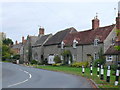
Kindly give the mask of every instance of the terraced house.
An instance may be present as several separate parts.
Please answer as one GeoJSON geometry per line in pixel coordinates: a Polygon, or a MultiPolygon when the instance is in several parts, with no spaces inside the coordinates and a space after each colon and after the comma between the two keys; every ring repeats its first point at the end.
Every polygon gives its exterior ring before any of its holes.
{"type": "MultiPolygon", "coordinates": [[[[60,58],[61,56],[61,60],[65,60],[65,58],[61,53],[65,51],[66,50],[70,51],[71,55],[71,57],[72,58],[68,57],[66,63],[70,64],[71,63],[77,61],[77,62],[86,61],[90,62],[94,60],[99,59],[99,57],[98,53],[99,53],[101,49],[106,57],[106,59],[107,63],[111,64],[115,64],[117,62],[118,58],[118,52],[114,50],[114,46],[116,45],[116,42],[120,41],[119,39],[120,37],[116,36],[116,29],[120,30],[120,14],[118,11],[118,15],[116,18],[116,24],[108,25],[109,26],[100,27],[100,21],[97,16],[92,20],[92,25],[91,29],[87,30],[78,31],[74,28],[73,27],[62,30],[53,35],[52,34],[44,35],[44,28],[40,28],[39,31],[39,35],[32,40],[30,41],[31,40],[27,40],[33,43],[29,44],[25,43],[27,44],[24,46],[24,51],[26,51],[25,46],[28,45],[26,46],[30,45],[32,49],[31,50],[31,55],[32,59],[37,60],[41,62],[43,60],[47,60],[49,64],[51,64],[55,63],[54,60],[54,58],[57,54],[60,58]],[[112,51],[111,49],[112,47],[112,51]],[[110,53],[111,52],[113,53],[110,53]],[[91,58],[92,57],[94,58],[91,58]]],[[[25,57],[25,52],[24,55],[24,60],[28,58],[25,57]]]]}
{"type": "Polygon", "coordinates": [[[40,61],[38,62],[43,63],[42,61],[44,60],[44,49],[43,45],[47,42],[52,35],[53,34],[44,35],[44,28],[40,27],[39,30],[39,35],[36,42],[32,45],[32,59],[35,60],[40,61]]]}

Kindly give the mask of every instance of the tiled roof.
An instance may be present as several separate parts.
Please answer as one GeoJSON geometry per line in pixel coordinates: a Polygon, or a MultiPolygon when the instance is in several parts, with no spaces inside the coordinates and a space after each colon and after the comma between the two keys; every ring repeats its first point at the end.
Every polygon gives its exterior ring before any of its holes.
{"type": "Polygon", "coordinates": [[[46,45],[51,45],[60,44],[62,41],[68,34],[69,33],[77,32],[75,28],[71,27],[73,28],[69,28],[58,32],[49,39],[45,44],[46,45]]]}
{"type": "Polygon", "coordinates": [[[41,45],[45,42],[48,37],[52,35],[53,34],[47,34],[49,35],[44,35],[39,37],[39,38],[35,43],[33,46],[36,46],[41,45]]]}
{"type": "Polygon", "coordinates": [[[101,27],[97,29],[93,30],[92,29],[79,32],[73,33],[68,34],[70,35],[66,35],[68,36],[64,39],[65,45],[72,45],[74,39],[76,39],[78,41],[78,45],[81,44],[92,44],[93,43],[95,38],[97,38],[101,41],[98,42],[103,42],[112,30],[113,29],[115,25],[111,25],[109,26],[101,27]]]}
{"type": "Polygon", "coordinates": [[[105,55],[118,55],[118,51],[114,49],[116,48],[112,45],[111,45],[105,53],[105,55]]]}
{"type": "Polygon", "coordinates": [[[20,44],[16,44],[11,47],[14,49],[20,49],[22,47],[22,43],[18,43],[20,44]]]}

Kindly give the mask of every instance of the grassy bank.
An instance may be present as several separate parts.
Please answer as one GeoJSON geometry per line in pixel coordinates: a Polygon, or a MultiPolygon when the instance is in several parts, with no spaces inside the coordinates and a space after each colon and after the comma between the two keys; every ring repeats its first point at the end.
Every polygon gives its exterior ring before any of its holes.
{"type": "MultiPolygon", "coordinates": [[[[91,77],[90,72],[90,68],[85,68],[85,72],[83,75],[81,71],[82,71],[82,68],[71,67],[65,66],[58,66],[60,67],[56,66],[39,66],[33,65],[36,67],[42,69],[50,70],[55,71],[63,72],[71,74],[80,76],[85,77],[89,79],[95,80],[94,81],[98,86],[100,88],[118,88],[120,90],[120,82],[119,85],[117,86],[114,85],[115,79],[115,75],[112,75],[112,73],[114,73],[113,69],[112,71],[111,69],[111,73],[110,83],[107,83],[106,80],[106,76],[107,70],[105,70],[104,80],[100,80],[99,76],[98,78],[97,75],[97,68],[93,68],[93,74],[91,77]]],[[[120,81],[120,77],[119,80],[120,81]]]]}

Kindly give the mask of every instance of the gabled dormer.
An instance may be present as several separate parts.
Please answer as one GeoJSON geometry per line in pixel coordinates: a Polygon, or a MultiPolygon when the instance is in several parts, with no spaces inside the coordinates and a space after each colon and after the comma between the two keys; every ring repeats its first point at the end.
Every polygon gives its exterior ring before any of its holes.
{"type": "Polygon", "coordinates": [[[61,49],[64,49],[64,46],[65,44],[63,40],[61,43],[61,49]]]}
{"type": "Polygon", "coordinates": [[[95,38],[94,41],[94,46],[98,46],[98,42],[101,41],[97,38],[95,38]]]}
{"type": "Polygon", "coordinates": [[[73,41],[73,48],[78,48],[75,46],[79,43],[78,42],[75,38],[73,41]]]}

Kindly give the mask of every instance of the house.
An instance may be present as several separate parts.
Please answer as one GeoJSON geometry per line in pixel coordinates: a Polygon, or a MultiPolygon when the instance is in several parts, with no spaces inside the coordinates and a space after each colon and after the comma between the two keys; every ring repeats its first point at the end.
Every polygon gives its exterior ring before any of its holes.
{"type": "Polygon", "coordinates": [[[116,66],[119,62],[120,64],[120,58],[119,54],[120,56],[120,51],[116,50],[115,47],[116,46],[120,46],[120,32],[119,34],[120,30],[120,13],[118,10],[118,16],[116,18],[116,32],[118,32],[118,34],[113,43],[111,46],[109,46],[104,55],[106,56],[106,60],[108,64],[116,64],[116,66]]]}
{"type": "Polygon", "coordinates": [[[49,39],[44,45],[44,59],[47,60],[48,60],[48,64],[52,64],[55,63],[54,60],[55,55],[59,55],[60,56],[62,51],[60,47],[61,46],[61,42],[63,41],[65,37],[68,37],[66,36],[70,33],[74,33],[77,32],[75,28],[71,27],[72,28],[68,28],[64,30],[58,32],[49,39]]]}
{"type": "MultiPolygon", "coordinates": [[[[116,35],[116,31],[115,33],[116,27],[116,25],[115,24],[107,26],[102,27],[98,26],[100,25],[100,21],[97,16],[92,20],[92,29],[82,31],[78,32],[73,28],[69,28],[69,29],[61,31],[52,36],[45,44],[44,47],[44,56],[48,61],[49,64],[53,64],[54,62],[54,56],[57,55],[58,55],[63,58],[61,55],[61,53],[65,50],[69,50],[71,52],[72,56],[73,63],[75,61],[79,62],[84,61],[88,61],[90,62],[94,60],[99,59],[99,55],[98,54],[102,48],[103,54],[106,52],[113,42],[114,39],[115,41],[116,35]],[[72,29],[75,32],[70,33],[70,30],[72,29]]],[[[71,63],[70,59],[68,59],[67,63],[71,63]]],[[[118,23],[117,21],[116,23],[118,23]]]]}
{"type": "Polygon", "coordinates": [[[23,60],[22,61],[26,63],[30,62],[32,59],[32,47],[35,42],[36,42],[37,38],[37,36],[30,36],[28,35],[26,40],[25,43],[24,43],[22,48],[21,49],[21,56],[23,60]]]}
{"type": "Polygon", "coordinates": [[[39,29],[39,33],[37,41],[36,41],[34,45],[33,43],[32,50],[32,59],[35,60],[39,61],[40,63],[44,63],[42,62],[44,59],[44,49],[43,45],[47,42],[52,35],[53,34],[44,35],[44,28],[40,27],[39,29]]]}
{"type": "MultiPolygon", "coordinates": [[[[92,29],[79,32],[73,33],[72,33],[66,37],[63,41],[64,41],[65,47],[64,49],[66,50],[66,49],[71,51],[73,57],[73,61],[87,61],[91,62],[92,60],[92,59],[94,60],[99,59],[99,55],[97,54],[101,51],[99,50],[102,49],[103,53],[106,57],[106,64],[117,64],[118,60],[118,52],[119,51],[115,50],[114,45],[117,37],[117,43],[120,42],[120,37],[119,37],[120,35],[116,36],[116,30],[120,30],[120,14],[118,11],[118,17],[116,19],[116,24],[111,25],[103,27],[99,27],[99,19],[97,17],[92,20],[92,29]],[[92,56],[93,58],[91,58],[92,56]]],[[[119,45],[120,45],[120,44],[116,44],[119,45]]]]}
{"type": "Polygon", "coordinates": [[[20,50],[22,46],[22,43],[18,43],[18,41],[15,41],[17,42],[13,45],[12,46],[11,48],[15,54],[20,54],[20,50]]]}

